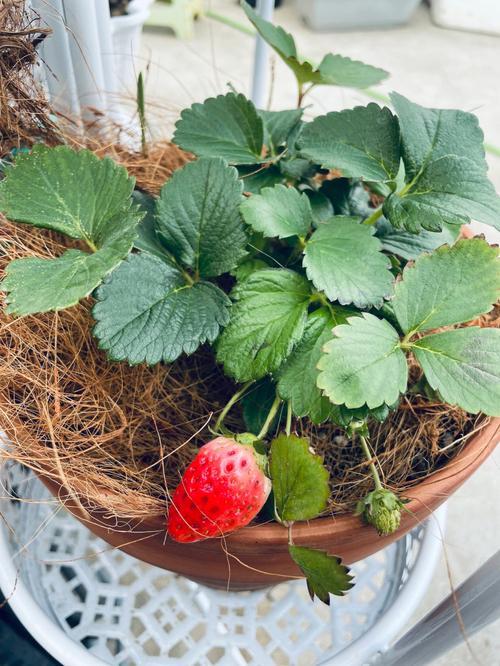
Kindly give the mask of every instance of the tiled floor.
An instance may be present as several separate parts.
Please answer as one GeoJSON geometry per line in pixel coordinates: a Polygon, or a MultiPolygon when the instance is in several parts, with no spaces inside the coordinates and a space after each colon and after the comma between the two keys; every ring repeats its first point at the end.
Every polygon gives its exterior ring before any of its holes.
{"type": "MultiPolygon", "coordinates": [[[[295,10],[295,3],[289,0],[276,13],[276,21],[286,26],[295,36],[302,53],[317,61],[328,51],[338,52],[382,67],[391,72],[391,78],[379,88],[384,94],[393,89],[424,105],[462,108],[478,114],[488,142],[500,146],[500,37],[444,30],[432,25],[426,6],[422,6],[409,25],[390,30],[347,33],[313,33],[304,26],[295,10]]],[[[164,31],[146,32],[143,42],[143,66],[149,65],[147,93],[150,102],[158,102],[156,123],[160,123],[163,132],[170,132],[179,110],[193,102],[226,90],[228,83],[248,94],[253,52],[253,39],[213,20],[203,19],[197,24],[193,41],[183,42],[164,31]]],[[[497,487],[500,470],[500,448],[469,481],[449,501],[448,529],[442,547],[448,558],[450,575],[455,584],[460,582],[500,547],[500,512],[497,487]]],[[[470,640],[473,655],[464,644],[435,662],[436,666],[494,666],[500,664],[500,622],[470,640]]],[[[318,88],[310,97],[311,108],[306,112],[311,115],[368,102],[363,93],[331,88],[318,88]]],[[[275,65],[272,109],[288,108],[296,102],[292,76],[279,60],[275,65]]],[[[449,582],[444,556],[419,614],[430,608],[449,592],[449,582]]],[[[207,0],[207,4],[215,11],[244,22],[241,11],[234,0],[207,0]]],[[[491,177],[500,191],[500,157],[488,155],[491,177]]],[[[489,233],[490,239],[499,242],[500,235],[489,233]]]]}

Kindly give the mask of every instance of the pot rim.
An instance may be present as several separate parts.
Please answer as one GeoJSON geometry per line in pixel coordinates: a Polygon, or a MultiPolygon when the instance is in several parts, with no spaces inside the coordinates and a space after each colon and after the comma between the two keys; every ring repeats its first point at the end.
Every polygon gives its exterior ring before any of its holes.
{"type": "MultiPolygon", "coordinates": [[[[445,465],[408,489],[407,495],[410,500],[405,506],[402,523],[407,513],[417,518],[419,522],[448,498],[482,463],[499,443],[500,417],[485,417],[485,425],[473,434],[460,452],[445,465]],[[439,495],[435,492],[439,486],[439,495]]],[[[73,506],[72,511],[78,513],[81,520],[90,525],[95,521],[99,524],[106,523],[109,531],[123,532],[123,526],[127,525],[130,532],[146,534],[160,531],[165,532],[165,512],[152,514],[140,518],[131,516],[121,516],[112,521],[105,519],[106,509],[92,507],[79,495],[76,487],[70,494],[52,475],[48,476],[38,473],[41,479],[51,492],[65,504],[69,501],[73,506]],[[74,506],[75,494],[78,500],[77,506],[74,506]],[[82,508],[87,515],[82,515],[82,508]]],[[[210,542],[219,542],[223,540],[230,546],[239,546],[243,549],[253,548],[257,543],[264,548],[287,543],[288,539],[287,531],[276,520],[263,523],[251,524],[222,537],[189,544],[193,550],[210,542]]],[[[316,518],[310,521],[298,522],[293,525],[294,541],[320,540],[332,532],[345,534],[358,530],[374,530],[352,513],[345,512],[316,518]]],[[[407,531],[402,528],[395,533],[396,537],[407,531]]],[[[175,543],[169,537],[165,543],[175,543]]]]}
{"type": "MultiPolygon", "coordinates": [[[[473,434],[459,453],[442,467],[408,489],[407,495],[410,500],[405,506],[403,514],[412,514],[420,520],[431,512],[429,505],[434,509],[447,499],[482,463],[499,443],[500,417],[485,417],[484,424],[473,434]],[[435,486],[439,486],[439,496],[436,500],[435,486]]],[[[97,524],[107,523],[107,530],[121,532],[125,523],[131,532],[142,533],[165,531],[165,511],[161,513],[152,513],[147,516],[119,516],[110,522],[108,513],[105,509],[92,506],[80,495],[74,486],[71,493],[52,474],[45,474],[35,471],[54,496],[59,498],[62,503],[73,505],[72,512],[79,514],[80,519],[90,526],[95,520],[97,524]],[[77,500],[75,507],[75,495],[77,500]]],[[[189,544],[193,550],[208,542],[220,542],[222,538],[229,545],[238,545],[244,548],[254,547],[256,543],[272,546],[278,544],[282,544],[288,541],[287,531],[276,520],[263,523],[250,524],[223,537],[199,541],[189,544]]],[[[295,523],[293,528],[294,540],[313,539],[321,539],[333,531],[344,533],[362,529],[373,530],[352,513],[344,512],[295,523]]],[[[8,459],[8,444],[4,455],[8,459]]],[[[110,491],[103,488],[105,494],[110,491]]],[[[166,543],[173,543],[170,538],[166,543]]],[[[398,530],[396,534],[405,532],[398,530]]]]}

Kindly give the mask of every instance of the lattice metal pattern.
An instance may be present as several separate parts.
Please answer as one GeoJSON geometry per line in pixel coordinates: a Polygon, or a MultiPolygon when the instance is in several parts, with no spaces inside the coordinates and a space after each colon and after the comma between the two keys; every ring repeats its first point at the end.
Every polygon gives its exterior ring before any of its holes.
{"type": "Polygon", "coordinates": [[[30,474],[13,465],[6,468],[3,478],[5,491],[16,497],[40,500],[28,503],[17,501],[6,502],[2,512],[16,535],[12,550],[20,567],[20,573],[36,600],[61,626],[72,639],[81,643],[105,663],[120,666],[200,665],[255,666],[279,665],[310,666],[332,656],[365,632],[391,603],[408,574],[419,548],[421,531],[354,566],[356,585],[346,598],[335,598],[330,608],[310,601],[303,581],[281,584],[266,591],[235,593],[212,590],[165,571],[146,565],[119,551],[111,550],[107,544],[94,536],[50,498],[40,482],[30,474]]]}

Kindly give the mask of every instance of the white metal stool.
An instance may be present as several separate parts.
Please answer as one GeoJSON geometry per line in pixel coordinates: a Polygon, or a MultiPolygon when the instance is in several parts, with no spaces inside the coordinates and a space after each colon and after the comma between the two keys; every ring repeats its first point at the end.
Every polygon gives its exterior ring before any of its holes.
{"type": "Polygon", "coordinates": [[[269,666],[273,664],[359,666],[386,649],[414,611],[429,584],[441,547],[440,540],[444,522],[443,508],[428,523],[385,550],[353,566],[357,584],[347,597],[332,599],[331,608],[310,601],[303,581],[284,583],[265,591],[234,593],[213,590],[138,561],[111,547],[96,537],[58,505],[32,473],[10,462],[2,470],[3,500],[0,508],[5,520],[0,535],[0,585],[13,610],[29,632],[62,666],[141,666],[248,665],[269,666]]]}

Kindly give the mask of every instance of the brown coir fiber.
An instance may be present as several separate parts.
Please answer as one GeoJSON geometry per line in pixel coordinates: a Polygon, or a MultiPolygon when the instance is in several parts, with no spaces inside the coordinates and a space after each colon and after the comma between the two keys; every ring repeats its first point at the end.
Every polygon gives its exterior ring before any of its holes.
{"type": "Polygon", "coordinates": [[[38,58],[36,48],[52,30],[38,26],[36,14],[25,10],[25,0],[0,0],[0,157],[15,147],[19,148],[24,145],[30,145],[37,140],[50,144],[59,143],[60,134],[50,115],[50,109],[46,100],[34,80],[34,65],[38,58]]]}
{"type": "MultiPolygon", "coordinates": [[[[83,498],[91,507],[103,507],[109,514],[123,518],[163,513],[169,498],[166,489],[172,490],[198,446],[212,437],[208,427],[235,389],[231,381],[224,377],[206,348],[169,366],[135,367],[109,362],[92,337],[91,300],[64,311],[16,319],[0,314],[0,422],[11,442],[7,455],[32,468],[63,480],[71,495],[83,498]]],[[[455,454],[482,422],[480,417],[470,417],[460,410],[416,396],[404,399],[399,409],[383,424],[372,425],[372,442],[387,486],[403,493],[414,483],[433,472],[455,454]]],[[[349,510],[372,487],[368,469],[355,442],[348,441],[341,430],[331,425],[311,426],[304,421],[293,423],[297,431],[310,436],[314,447],[325,456],[332,478],[332,509],[337,512],[349,510]]],[[[70,243],[56,234],[3,220],[0,226],[1,272],[9,260],[26,255],[59,256],[70,243]]],[[[243,428],[239,408],[235,408],[226,424],[235,431],[243,428]]],[[[499,311],[488,317],[488,325],[500,325],[499,311]]]]}

